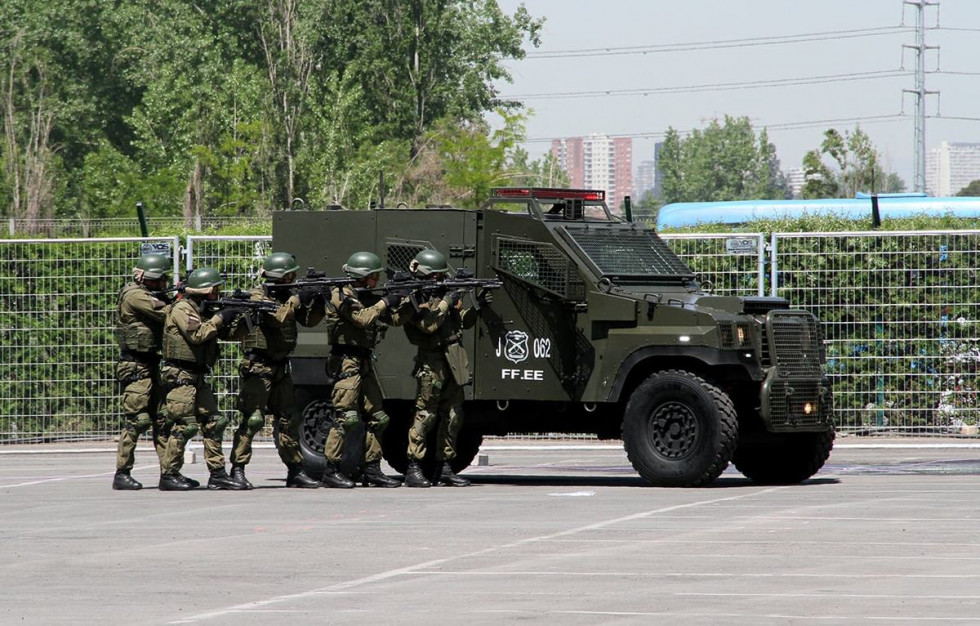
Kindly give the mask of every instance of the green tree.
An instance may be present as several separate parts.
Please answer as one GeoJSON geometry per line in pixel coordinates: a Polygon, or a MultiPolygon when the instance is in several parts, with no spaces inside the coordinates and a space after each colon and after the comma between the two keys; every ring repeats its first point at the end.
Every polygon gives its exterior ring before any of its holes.
{"type": "Polygon", "coordinates": [[[959,190],[955,195],[959,197],[975,197],[980,196],[980,179],[971,181],[966,187],[959,190]]]}
{"type": "Polygon", "coordinates": [[[723,123],[715,119],[704,129],[695,129],[688,138],[681,138],[673,128],[669,128],[661,151],[659,165],[663,179],[663,198],[665,202],[717,201],[726,200],[779,198],[786,196],[786,185],[775,150],[764,130],[757,137],[748,118],[725,116],[723,123]]]}
{"type": "Polygon", "coordinates": [[[802,192],[804,198],[854,197],[857,192],[881,192],[892,193],[904,191],[906,185],[897,174],[885,172],[881,164],[881,157],[868,136],[857,126],[854,131],[840,132],[833,128],[826,130],[820,148],[808,151],[803,160],[805,182],[802,192]],[[825,164],[824,156],[829,157],[830,165],[825,164]]]}

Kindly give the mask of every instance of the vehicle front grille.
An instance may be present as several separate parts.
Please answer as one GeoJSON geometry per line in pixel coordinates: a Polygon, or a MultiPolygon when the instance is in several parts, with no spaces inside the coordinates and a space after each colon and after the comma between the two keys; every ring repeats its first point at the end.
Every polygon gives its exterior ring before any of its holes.
{"type": "Polygon", "coordinates": [[[800,311],[772,311],[767,315],[765,340],[768,344],[768,353],[763,355],[780,370],[780,376],[791,377],[819,378],[822,374],[820,337],[816,319],[813,315],[800,311]]]}
{"type": "Polygon", "coordinates": [[[769,425],[775,431],[792,431],[823,426],[830,415],[830,407],[823,405],[831,400],[821,396],[821,381],[823,377],[821,340],[818,323],[814,316],[803,311],[773,310],[767,314],[764,329],[762,361],[764,366],[772,368],[768,374],[765,389],[769,425]]]}
{"type": "Polygon", "coordinates": [[[819,380],[798,380],[776,379],[769,385],[769,415],[771,428],[775,431],[784,431],[819,426],[825,424],[826,410],[821,410],[819,380]],[[809,406],[809,412],[804,408],[809,406]]]}

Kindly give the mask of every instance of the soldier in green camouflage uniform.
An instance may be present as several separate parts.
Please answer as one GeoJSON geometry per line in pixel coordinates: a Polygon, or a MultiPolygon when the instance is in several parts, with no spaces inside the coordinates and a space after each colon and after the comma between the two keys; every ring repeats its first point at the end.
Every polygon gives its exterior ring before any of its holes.
{"type": "Polygon", "coordinates": [[[252,489],[243,469],[251,459],[253,437],[265,426],[267,410],[276,421],[277,447],[280,458],[287,467],[286,487],[315,488],[320,484],[303,471],[299,439],[300,416],[294,405],[294,390],[289,368],[288,354],[295,348],[297,339],[297,322],[307,327],[316,326],[324,317],[324,300],[318,296],[316,288],[306,288],[293,294],[289,288],[300,268],[292,254],[277,251],[265,258],[261,276],[277,287],[257,286],[250,291],[252,300],[275,302],[280,305],[274,314],[264,314],[242,342],[244,357],[240,367],[241,381],[238,404],[242,419],[234,435],[231,457],[233,479],[252,489]]]}
{"type": "Polygon", "coordinates": [[[125,423],[119,438],[116,469],[113,481],[113,490],[139,490],[143,485],[130,475],[135,463],[135,451],[139,437],[150,428],[154,446],[161,459],[165,438],[160,435],[165,427],[165,420],[157,414],[160,398],[159,365],[163,326],[169,302],[163,292],[167,287],[171,263],[167,256],[147,253],[138,260],[133,271],[133,281],[121,289],[118,297],[116,334],[120,350],[120,356],[116,369],[116,376],[123,389],[122,401],[125,423]]]}
{"type": "MultiPolygon", "coordinates": [[[[409,463],[405,484],[410,487],[428,487],[432,484],[423,474],[420,464],[426,454],[426,436],[438,421],[436,448],[437,471],[432,482],[452,486],[467,486],[471,482],[453,473],[450,463],[456,456],[456,438],[463,424],[462,404],[464,399],[463,386],[470,382],[467,355],[460,342],[464,330],[472,327],[480,314],[474,306],[463,310],[461,304],[462,293],[453,292],[441,296],[435,295],[422,304],[405,324],[406,333],[410,342],[417,347],[415,375],[418,381],[414,422],[409,431],[408,452],[409,463]]],[[[445,257],[435,250],[424,250],[417,254],[409,267],[416,277],[440,280],[449,270],[445,257]]],[[[492,296],[488,290],[479,295],[483,302],[490,303],[492,296]]]]}
{"type": "Polygon", "coordinates": [[[229,420],[221,414],[214,394],[207,378],[219,355],[218,338],[231,339],[228,330],[241,312],[231,309],[221,310],[209,319],[204,319],[204,301],[218,299],[223,280],[218,272],[211,268],[200,268],[190,274],[182,298],[173,305],[165,321],[163,337],[163,365],[161,370],[169,432],[164,458],[161,462],[162,472],[159,488],[163,490],[185,490],[193,487],[177,479],[182,466],[186,443],[200,429],[204,443],[205,460],[210,473],[208,489],[246,489],[245,485],[232,479],[226,471],[221,441],[229,420]]]}
{"type": "Polygon", "coordinates": [[[365,421],[364,468],[362,479],[363,486],[398,487],[400,482],[383,474],[380,468],[382,453],[380,439],[389,419],[382,406],[382,394],[373,365],[373,349],[380,340],[387,321],[392,322],[389,310],[401,301],[400,296],[390,294],[369,305],[370,294],[360,294],[358,289],[376,287],[382,268],[381,260],[371,252],[359,252],[352,255],[342,269],[356,282],[332,292],[328,322],[330,340],[332,347],[328,363],[328,376],[336,381],[331,395],[335,418],[327,438],[324,451],[327,463],[322,482],[324,486],[339,488],[354,488],[354,483],[339,469],[346,431],[357,425],[363,412],[365,421]]]}

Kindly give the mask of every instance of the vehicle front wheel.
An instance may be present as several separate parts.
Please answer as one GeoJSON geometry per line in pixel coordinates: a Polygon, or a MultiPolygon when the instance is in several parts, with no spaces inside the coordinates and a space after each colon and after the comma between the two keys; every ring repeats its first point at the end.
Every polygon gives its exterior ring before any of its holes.
{"type": "Polygon", "coordinates": [[[756,483],[770,485],[783,485],[799,483],[811,477],[821,469],[830,455],[835,437],[835,432],[832,427],[829,431],[814,433],[755,433],[740,440],[733,457],[734,464],[741,473],[756,483]]]}
{"type": "Polygon", "coordinates": [[[630,462],[640,475],[654,485],[668,487],[694,487],[709,483],[719,476],[729,463],[738,437],[738,423],[732,399],[717,387],[693,373],[677,370],[655,372],[634,390],[625,409],[623,424],[623,442],[630,462]]]}

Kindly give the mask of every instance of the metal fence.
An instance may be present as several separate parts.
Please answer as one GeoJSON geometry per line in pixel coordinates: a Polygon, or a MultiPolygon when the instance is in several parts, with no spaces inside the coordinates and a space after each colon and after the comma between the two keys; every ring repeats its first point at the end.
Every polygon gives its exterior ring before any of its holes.
{"type": "Polygon", "coordinates": [[[823,323],[827,354],[827,370],[834,382],[837,422],[843,430],[887,430],[911,433],[975,433],[978,414],[978,306],[980,302],[979,252],[980,231],[920,231],[902,232],[781,233],[771,235],[771,291],[816,314],[823,323]]]}
{"type": "MultiPolygon", "coordinates": [[[[980,231],[779,233],[766,240],[761,234],[667,234],[661,236],[718,294],[747,296],[769,293],[815,313],[824,324],[829,374],[834,383],[838,427],[844,430],[931,434],[976,432],[979,349],[977,307],[980,302],[980,231]]],[[[172,254],[181,275],[193,267],[213,266],[227,276],[227,288],[248,288],[257,281],[257,271],[272,245],[270,236],[189,237],[182,249],[177,238],[27,239],[0,240],[0,436],[0,443],[113,437],[122,421],[113,373],[117,348],[113,335],[116,295],[144,246],[155,243],[172,254]]],[[[222,410],[233,411],[237,385],[238,345],[224,343],[214,382],[222,410]]]]}
{"type": "Polygon", "coordinates": [[[0,240],[0,421],[0,441],[39,441],[69,437],[102,437],[119,429],[119,401],[114,378],[114,366],[118,350],[114,336],[116,297],[124,277],[131,274],[135,259],[142,253],[153,251],[177,255],[178,238],[108,238],[84,239],[0,240]]]}
{"type": "Polygon", "coordinates": [[[765,294],[766,276],[766,249],[765,238],[762,233],[721,234],[714,233],[697,235],[683,234],[660,234],[661,239],[667,242],[678,256],[697,272],[704,286],[719,295],[749,296],[765,294]]]}

